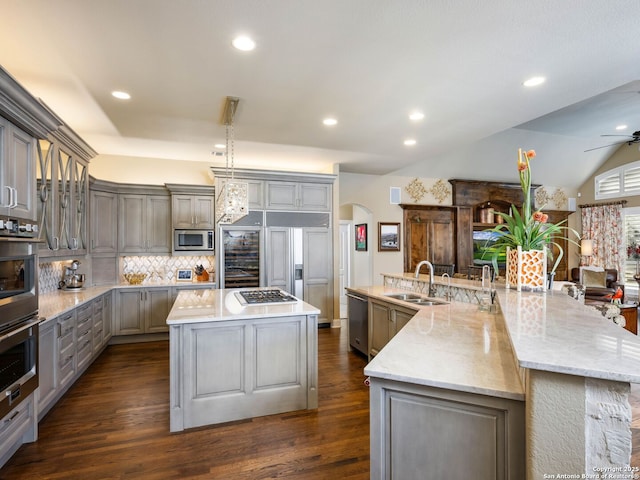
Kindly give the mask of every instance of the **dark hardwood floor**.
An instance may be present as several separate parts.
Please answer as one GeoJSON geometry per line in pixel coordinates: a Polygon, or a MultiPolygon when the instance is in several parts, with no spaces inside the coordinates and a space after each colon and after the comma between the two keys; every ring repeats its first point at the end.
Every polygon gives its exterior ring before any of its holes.
{"type": "Polygon", "coordinates": [[[319,406],[317,410],[294,412],[190,430],[182,433],[169,434],[169,385],[168,342],[108,346],[106,350],[39,424],[39,439],[36,443],[23,445],[0,472],[0,479],[163,479],[265,479],[269,478],[314,479],[369,479],[369,412],[367,387],[363,383],[364,358],[347,351],[346,329],[327,329],[319,329],[319,406]]]}
{"type": "MultiPolygon", "coordinates": [[[[312,411],[300,411],[190,430],[174,434],[169,433],[169,399],[168,342],[110,346],[40,423],[38,442],[22,446],[0,472],[0,479],[79,479],[86,480],[109,479],[264,479],[273,478],[310,479],[369,479],[369,421],[368,392],[363,383],[364,358],[347,351],[346,329],[319,329],[319,409],[312,411]]],[[[640,386],[632,385],[631,392],[633,448],[631,465],[640,466],[640,386]]]]}

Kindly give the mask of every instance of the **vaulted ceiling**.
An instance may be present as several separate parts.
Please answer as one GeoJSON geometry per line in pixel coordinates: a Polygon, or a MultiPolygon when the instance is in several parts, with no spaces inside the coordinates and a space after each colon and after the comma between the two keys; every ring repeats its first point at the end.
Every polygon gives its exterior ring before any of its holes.
{"type": "Polygon", "coordinates": [[[640,38],[637,34],[638,0],[533,0],[529,2],[509,0],[401,0],[55,0],[0,0],[0,64],[31,92],[42,99],[100,154],[201,161],[219,165],[223,157],[212,156],[216,143],[225,143],[225,130],[219,119],[225,96],[241,98],[235,118],[235,159],[237,167],[329,171],[336,162],[342,172],[516,181],[515,148],[537,149],[535,183],[577,187],[614,151],[617,146],[583,152],[627,137],[603,138],[601,134],[628,134],[640,129],[640,38]],[[249,53],[236,50],[230,43],[239,33],[253,37],[257,47],[249,53]],[[538,87],[525,88],[522,81],[539,74],[548,80],[538,87]],[[132,95],[127,102],[111,97],[112,90],[124,90],[132,95]],[[415,123],[407,117],[414,109],[424,112],[424,119],[415,123]],[[338,124],[329,128],[321,123],[326,116],[336,117],[338,124]],[[412,147],[402,144],[409,137],[417,141],[412,147]],[[627,130],[615,131],[619,124],[628,124],[627,130]]]}

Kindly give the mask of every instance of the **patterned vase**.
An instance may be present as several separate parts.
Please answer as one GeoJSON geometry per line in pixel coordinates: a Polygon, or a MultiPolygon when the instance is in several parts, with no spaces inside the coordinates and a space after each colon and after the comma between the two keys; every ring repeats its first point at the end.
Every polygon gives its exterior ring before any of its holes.
{"type": "Polygon", "coordinates": [[[519,245],[516,249],[507,248],[506,281],[506,288],[516,288],[518,292],[523,289],[534,291],[547,291],[547,254],[546,250],[531,250],[523,251],[519,245]]]}

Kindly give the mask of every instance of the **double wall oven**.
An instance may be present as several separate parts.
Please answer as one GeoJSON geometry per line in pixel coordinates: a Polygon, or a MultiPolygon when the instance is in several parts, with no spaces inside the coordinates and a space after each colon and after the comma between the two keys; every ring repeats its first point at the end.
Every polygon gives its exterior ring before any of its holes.
{"type": "Polygon", "coordinates": [[[0,237],[0,419],[4,416],[38,387],[38,301],[36,244],[30,239],[22,238],[0,237]]]}

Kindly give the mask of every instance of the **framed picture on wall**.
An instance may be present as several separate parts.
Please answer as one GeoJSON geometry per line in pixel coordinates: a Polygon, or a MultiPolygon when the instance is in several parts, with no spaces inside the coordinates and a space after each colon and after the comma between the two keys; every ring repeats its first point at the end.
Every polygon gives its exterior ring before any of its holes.
{"type": "Polygon", "coordinates": [[[400,251],[400,223],[392,223],[378,222],[378,251],[400,251]]]}
{"type": "Polygon", "coordinates": [[[355,224],[355,251],[367,251],[367,224],[355,224]]]}

